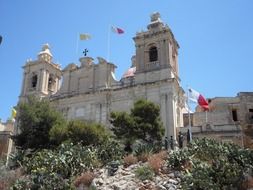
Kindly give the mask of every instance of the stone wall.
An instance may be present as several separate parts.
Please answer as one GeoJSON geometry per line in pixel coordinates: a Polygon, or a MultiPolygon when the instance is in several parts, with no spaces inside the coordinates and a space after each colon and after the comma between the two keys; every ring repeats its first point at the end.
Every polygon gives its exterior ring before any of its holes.
{"type": "Polygon", "coordinates": [[[0,123],[0,159],[3,158],[5,159],[10,153],[12,149],[12,145],[13,143],[11,139],[11,135],[13,135],[14,127],[14,123],[10,121],[6,122],[8,123],[0,123]]]}
{"type": "Polygon", "coordinates": [[[62,112],[67,119],[73,119],[90,120],[98,122],[103,124],[109,126],[110,113],[113,111],[125,111],[129,112],[133,105],[136,100],[143,98],[151,101],[159,105],[161,110],[161,118],[165,127],[167,136],[176,136],[176,127],[183,126],[182,109],[179,105],[179,100],[181,96],[180,91],[177,87],[176,82],[172,80],[170,81],[158,82],[150,84],[137,85],[128,87],[116,88],[110,88],[99,91],[92,93],[86,93],[70,96],[55,97],[52,101],[57,108],[62,112]]]}
{"type": "MultiPolygon", "coordinates": [[[[193,139],[196,138],[207,138],[214,139],[221,142],[230,142],[240,145],[238,146],[243,146],[243,134],[242,129],[240,125],[236,125],[230,124],[218,125],[204,124],[201,126],[194,126],[190,129],[192,129],[192,135],[193,139]]],[[[180,132],[181,131],[185,138],[183,139],[186,141],[187,132],[188,128],[186,127],[181,127],[183,128],[178,128],[180,132]]]]}

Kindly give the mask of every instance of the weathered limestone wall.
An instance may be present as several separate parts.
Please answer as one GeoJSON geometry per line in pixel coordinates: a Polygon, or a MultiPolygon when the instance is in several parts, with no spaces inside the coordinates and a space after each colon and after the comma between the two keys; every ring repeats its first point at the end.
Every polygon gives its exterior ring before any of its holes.
{"type": "Polygon", "coordinates": [[[222,110],[224,111],[210,112],[206,112],[208,113],[202,112],[195,112],[193,115],[193,126],[200,126],[206,123],[209,123],[215,125],[231,124],[235,123],[231,120],[231,115],[229,111],[227,110],[222,110]]]}
{"type": "Polygon", "coordinates": [[[178,100],[179,96],[174,88],[173,82],[169,83],[168,82],[133,86],[134,87],[111,89],[107,89],[93,93],[89,94],[81,94],[70,97],[58,98],[52,101],[58,109],[63,112],[63,113],[67,119],[73,119],[90,120],[98,122],[104,124],[108,126],[110,125],[109,121],[110,113],[113,111],[125,111],[129,112],[132,107],[135,101],[141,98],[147,99],[159,105],[161,109],[161,118],[165,127],[166,131],[166,136],[176,136],[176,126],[183,126],[182,112],[178,105],[178,100]]]}
{"type": "Polygon", "coordinates": [[[8,123],[0,123],[0,158],[7,158],[11,151],[13,142],[12,142],[11,138],[10,138],[13,133],[14,129],[14,123],[10,121],[6,122],[8,123]]]}
{"type": "MultiPolygon", "coordinates": [[[[204,124],[201,126],[194,126],[192,127],[192,131],[193,139],[196,138],[205,138],[214,139],[221,142],[230,142],[243,146],[243,134],[240,125],[226,124],[220,125],[216,125],[204,124]]],[[[186,127],[182,127],[184,128],[178,128],[184,135],[186,138],[188,128],[186,127]]],[[[184,138],[185,140],[187,139],[185,138],[184,138]]]]}

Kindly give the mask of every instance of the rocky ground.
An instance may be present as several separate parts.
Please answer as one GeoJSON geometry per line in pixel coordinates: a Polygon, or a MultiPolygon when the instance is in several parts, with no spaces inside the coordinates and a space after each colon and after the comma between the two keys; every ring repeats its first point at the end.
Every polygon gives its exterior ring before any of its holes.
{"type": "Polygon", "coordinates": [[[135,170],[139,167],[145,165],[145,163],[138,163],[125,168],[124,166],[119,166],[119,168],[112,177],[108,175],[108,170],[104,168],[96,172],[96,178],[94,178],[89,188],[83,187],[81,184],[78,189],[81,190],[87,189],[108,190],[172,190],[181,189],[180,184],[181,179],[180,178],[180,173],[175,171],[174,172],[170,171],[162,171],[159,175],[155,175],[152,180],[146,180],[142,181],[137,178],[135,174],[135,170]]]}

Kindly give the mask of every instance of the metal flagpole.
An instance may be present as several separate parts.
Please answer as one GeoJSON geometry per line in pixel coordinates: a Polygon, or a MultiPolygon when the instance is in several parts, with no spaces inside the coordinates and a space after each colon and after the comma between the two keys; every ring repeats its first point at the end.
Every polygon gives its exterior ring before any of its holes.
{"type": "Polygon", "coordinates": [[[79,33],[77,33],[76,47],[76,56],[78,60],[78,56],[79,44],[79,36],[80,38],[79,33]]]}
{"type": "Polygon", "coordinates": [[[109,25],[108,33],[108,37],[107,41],[108,39],[107,44],[107,62],[111,61],[110,60],[110,44],[111,38],[110,40],[111,36],[111,33],[110,28],[111,30],[111,25],[109,25]]]}
{"type": "Polygon", "coordinates": [[[205,113],[206,111],[206,116],[205,114],[206,118],[205,117],[206,120],[206,124],[208,122],[207,111],[206,109],[205,113]]]}
{"type": "Polygon", "coordinates": [[[187,89],[187,98],[188,112],[189,127],[190,143],[192,140],[192,134],[191,119],[190,109],[189,102],[189,89],[187,89]]]}

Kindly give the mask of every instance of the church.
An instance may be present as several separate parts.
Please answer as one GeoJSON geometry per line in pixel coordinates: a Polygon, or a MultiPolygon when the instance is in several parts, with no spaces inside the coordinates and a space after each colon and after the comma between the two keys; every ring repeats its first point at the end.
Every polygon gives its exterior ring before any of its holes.
{"type": "Polygon", "coordinates": [[[178,52],[179,46],[170,28],[161,19],[159,13],[153,13],[150,18],[146,31],[139,32],[133,38],[135,45],[135,55],[132,56],[132,66],[124,74],[118,82],[114,74],[117,66],[101,57],[96,60],[91,57],[84,56],[79,59],[80,63],[76,64],[72,63],[68,65],[63,69],[53,61],[53,56],[50,51],[50,46],[46,43],[38,54],[36,60],[28,60],[23,67],[23,82],[19,101],[25,101],[29,95],[34,95],[43,98],[48,98],[52,103],[68,120],[74,119],[94,121],[110,127],[110,113],[113,111],[130,111],[135,101],[141,98],[154,102],[160,106],[160,112],[162,121],[165,128],[165,136],[176,138],[177,130],[178,127],[183,127],[183,112],[185,103],[184,92],[180,84],[178,60],[178,52]]]}

